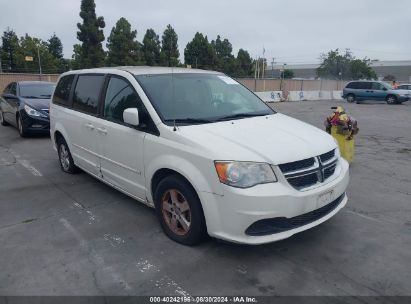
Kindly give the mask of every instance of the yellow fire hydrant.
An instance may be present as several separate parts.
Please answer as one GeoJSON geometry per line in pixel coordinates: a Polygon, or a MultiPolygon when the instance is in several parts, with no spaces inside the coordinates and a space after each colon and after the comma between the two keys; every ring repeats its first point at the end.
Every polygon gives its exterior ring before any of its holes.
{"type": "Polygon", "coordinates": [[[359,131],[357,122],[354,118],[347,115],[343,107],[340,106],[336,107],[332,107],[333,113],[327,117],[324,123],[326,127],[326,131],[334,137],[338,144],[340,151],[342,157],[348,161],[348,163],[352,163],[354,158],[355,144],[355,136],[359,131]]]}

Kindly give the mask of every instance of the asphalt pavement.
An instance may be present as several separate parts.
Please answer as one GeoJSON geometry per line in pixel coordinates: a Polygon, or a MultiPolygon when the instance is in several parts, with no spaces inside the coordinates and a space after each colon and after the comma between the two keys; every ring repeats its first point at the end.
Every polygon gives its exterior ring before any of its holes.
{"type": "MultiPolygon", "coordinates": [[[[384,104],[341,104],[359,121],[360,132],[357,139],[355,160],[351,167],[351,180],[348,190],[349,202],[341,212],[320,226],[279,242],[258,246],[235,245],[211,239],[196,247],[186,247],[169,240],[162,232],[154,211],[85,174],[67,175],[60,170],[57,156],[48,137],[20,138],[16,129],[9,127],[0,127],[0,295],[250,295],[333,295],[348,296],[411,295],[411,102],[392,106],[384,104]]],[[[323,120],[331,112],[330,107],[340,103],[330,101],[274,103],[274,109],[322,128],[323,120]]]]}

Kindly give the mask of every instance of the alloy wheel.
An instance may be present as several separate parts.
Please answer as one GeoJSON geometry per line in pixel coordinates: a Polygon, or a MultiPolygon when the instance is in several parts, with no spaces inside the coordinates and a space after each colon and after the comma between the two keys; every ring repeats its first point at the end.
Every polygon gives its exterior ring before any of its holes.
{"type": "Polygon", "coordinates": [[[191,224],[191,212],[189,204],[185,198],[178,190],[174,189],[170,189],[165,192],[162,198],[161,203],[161,209],[164,221],[170,230],[174,233],[181,236],[185,235],[189,232],[191,224]]]}
{"type": "Polygon", "coordinates": [[[64,170],[64,171],[68,171],[70,167],[70,160],[69,153],[65,145],[63,144],[61,144],[60,147],[60,161],[62,166],[64,170]]]}

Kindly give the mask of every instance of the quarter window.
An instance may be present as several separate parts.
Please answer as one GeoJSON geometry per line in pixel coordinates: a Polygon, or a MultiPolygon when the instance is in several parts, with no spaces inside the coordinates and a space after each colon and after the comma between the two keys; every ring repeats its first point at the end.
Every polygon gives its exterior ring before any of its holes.
{"type": "Polygon", "coordinates": [[[96,115],[98,111],[98,106],[99,98],[101,90],[104,80],[104,75],[79,75],[73,98],[73,108],[81,111],[87,113],[91,114],[96,115]]]}
{"type": "Polygon", "coordinates": [[[70,104],[69,99],[73,81],[74,79],[74,75],[68,75],[61,78],[55,90],[55,92],[53,98],[53,103],[60,104],[60,105],[69,106],[70,104]]]}

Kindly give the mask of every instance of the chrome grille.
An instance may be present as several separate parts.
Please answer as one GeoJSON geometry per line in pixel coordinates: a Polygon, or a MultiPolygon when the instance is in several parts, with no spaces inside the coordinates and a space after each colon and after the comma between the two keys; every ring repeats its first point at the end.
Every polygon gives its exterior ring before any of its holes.
{"type": "Polygon", "coordinates": [[[328,152],[315,157],[298,161],[282,164],[278,166],[291,186],[298,190],[302,190],[309,187],[316,185],[314,184],[322,183],[332,176],[334,173],[337,165],[338,159],[335,154],[335,149],[328,152]]]}
{"type": "Polygon", "coordinates": [[[289,172],[299,170],[313,166],[315,161],[314,158],[308,158],[310,159],[306,159],[298,161],[288,163],[279,165],[280,169],[284,172],[289,172]]]}
{"type": "Polygon", "coordinates": [[[333,158],[334,158],[335,154],[335,149],[331,151],[320,155],[319,157],[320,157],[321,162],[323,162],[323,163],[328,161],[333,158]]]}

